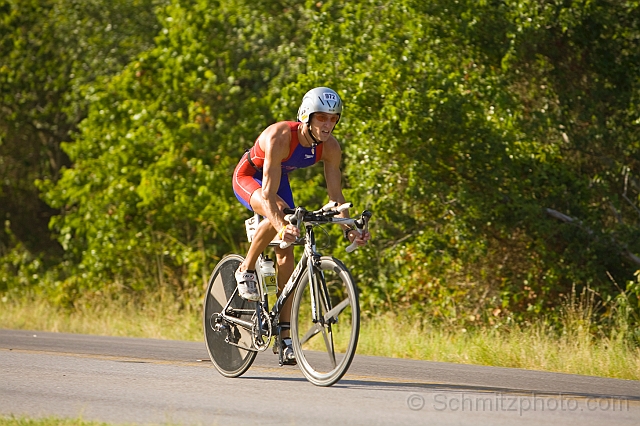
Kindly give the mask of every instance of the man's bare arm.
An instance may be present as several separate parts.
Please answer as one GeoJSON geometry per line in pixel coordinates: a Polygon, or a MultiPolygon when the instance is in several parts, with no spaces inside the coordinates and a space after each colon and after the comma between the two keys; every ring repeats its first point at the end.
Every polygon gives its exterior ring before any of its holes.
{"type": "MultiPolygon", "coordinates": [[[[345,199],[342,190],[342,175],[340,167],[342,152],[338,142],[334,139],[329,139],[325,144],[323,151],[324,172],[328,196],[330,200],[341,204],[345,203],[345,199]]],[[[348,209],[339,215],[343,217],[348,217],[348,209]]]]}
{"type": "Polygon", "coordinates": [[[277,193],[280,183],[282,175],[281,162],[288,155],[291,135],[288,126],[283,123],[278,123],[266,129],[260,137],[261,146],[265,154],[265,159],[263,167],[263,178],[261,196],[261,201],[264,213],[267,218],[274,227],[278,231],[285,226],[284,215],[278,205],[278,197],[277,193]]]}
{"type": "MultiPolygon", "coordinates": [[[[324,168],[328,194],[331,201],[341,204],[346,201],[342,192],[342,176],[340,168],[342,153],[341,149],[338,143],[335,139],[329,139],[323,152],[324,168]]],[[[349,233],[348,240],[356,242],[359,247],[365,245],[370,238],[369,232],[356,232],[354,231],[349,233]]],[[[338,216],[345,217],[349,217],[349,211],[345,210],[338,216]]],[[[344,230],[349,229],[345,225],[344,230]]]]}

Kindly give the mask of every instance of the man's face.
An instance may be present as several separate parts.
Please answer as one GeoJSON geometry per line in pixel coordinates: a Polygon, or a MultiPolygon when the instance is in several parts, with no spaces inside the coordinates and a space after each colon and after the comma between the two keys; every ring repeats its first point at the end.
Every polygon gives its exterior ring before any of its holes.
{"type": "Polygon", "coordinates": [[[339,118],[339,114],[319,113],[314,113],[311,118],[310,125],[312,131],[315,136],[321,141],[326,141],[329,137],[339,118]]]}

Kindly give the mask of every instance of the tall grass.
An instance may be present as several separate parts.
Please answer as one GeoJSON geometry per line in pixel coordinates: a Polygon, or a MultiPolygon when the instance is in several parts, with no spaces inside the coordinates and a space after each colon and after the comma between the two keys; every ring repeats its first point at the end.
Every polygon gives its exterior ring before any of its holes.
{"type": "Polygon", "coordinates": [[[568,298],[561,303],[559,317],[552,320],[542,317],[532,323],[521,325],[505,322],[493,326],[485,325],[476,326],[471,329],[437,327],[427,321],[417,321],[413,318],[390,314],[374,317],[365,322],[359,346],[360,353],[448,362],[529,369],[636,380],[640,380],[640,348],[637,329],[632,325],[639,323],[624,291],[607,306],[608,316],[596,311],[605,310],[601,302],[596,301],[595,293],[587,288],[579,294],[574,289],[568,298]]]}
{"type": "Polygon", "coordinates": [[[541,322],[524,327],[514,326],[507,330],[488,327],[477,328],[471,331],[442,329],[393,315],[374,317],[364,323],[357,353],[375,355],[458,363],[518,368],[636,380],[640,380],[640,350],[621,339],[612,339],[605,337],[595,338],[585,329],[573,329],[561,334],[541,322]]]}
{"type": "MultiPolygon", "coordinates": [[[[612,311],[618,313],[608,333],[594,332],[593,305],[589,299],[580,298],[566,301],[561,319],[552,326],[543,319],[529,325],[491,326],[480,326],[470,329],[437,326],[424,319],[388,313],[363,319],[358,350],[359,354],[540,370],[636,380],[640,380],[640,349],[629,336],[634,332],[622,309],[612,311]]],[[[0,302],[0,328],[20,329],[197,341],[202,339],[200,307],[184,307],[169,296],[151,295],[142,303],[77,304],[74,309],[61,309],[41,300],[0,302]]]]}
{"type": "Polygon", "coordinates": [[[33,330],[115,336],[121,336],[194,341],[202,339],[201,312],[197,307],[183,306],[170,295],[164,294],[147,296],[143,302],[127,302],[113,301],[102,303],[78,303],[72,308],[60,308],[43,299],[0,302],[0,328],[33,330]]]}

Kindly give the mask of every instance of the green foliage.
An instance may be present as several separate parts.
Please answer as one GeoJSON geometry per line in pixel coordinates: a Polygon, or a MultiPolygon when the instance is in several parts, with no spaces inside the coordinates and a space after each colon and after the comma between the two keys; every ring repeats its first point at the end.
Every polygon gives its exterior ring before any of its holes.
{"type": "MultiPolygon", "coordinates": [[[[17,3],[3,0],[3,33],[22,34],[20,20],[31,19],[29,37],[59,55],[37,54],[29,66],[56,77],[39,96],[55,93],[64,101],[47,104],[51,113],[38,119],[62,130],[51,114],[61,112],[65,127],[55,141],[70,158],[60,174],[32,173],[25,183],[37,178],[47,204],[57,211],[50,224],[69,262],[54,281],[69,292],[123,287],[135,291],[166,285],[188,303],[196,303],[209,273],[222,254],[245,249],[242,221],[249,215],[232,194],[230,178],[235,164],[263,128],[276,120],[293,119],[302,94],[320,84],[336,89],[345,100],[346,110],[335,132],[342,144],[345,191],[358,210],[369,207],[374,213],[372,244],[347,260],[360,284],[365,312],[401,308],[455,324],[507,324],[544,314],[561,322],[560,301],[586,287],[600,300],[600,318],[628,318],[628,327],[638,326],[637,285],[622,289],[617,283],[633,283],[640,250],[640,140],[639,135],[640,51],[634,46],[640,36],[639,2],[575,1],[367,0],[336,2],[174,0],[170,2],[49,1],[46,14],[36,2],[19,3],[28,13],[17,14],[17,3]],[[105,5],[109,19],[97,26],[95,11],[105,5]],[[629,306],[628,315],[612,315],[620,306],[629,306]],[[69,16],[59,14],[61,5],[72,6],[69,16]],[[42,33],[56,36],[38,40],[37,25],[42,33]],[[65,72],[47,73],[55,65],[65,72]]],[[[300,171],[292,177],[298,203],[315,207],[326,201],[321,167],[300,171]]],[[[15,106],[14,67],[0,64],[5,107],[27,115],[43,109],[15,106]]],[[[2,49],[19,57],[26,51],[3,40],[2,49]]],[[[23,125],[36,119],[14,115],[11,121],[23,125]]],[[[344,257],[342,242],[333,254],[344,257]]]]}
{"type": "Polygon", "coordinates": [[[567,294],[575,283],[596,289],[602,296],[618,292],[610,279],[625,281],[637,266],[624,253],[638,251],[638,127],[629,121],[637,88],[638,56],[630,49],[632,37],[639,35],[637,4],[580,7],[563,3],[491,2],[354,2],[335,8],[327,1],[307,51],[313,84],[327,82],[339,87],[349,109],[340,131],[348,135],[347,176],[356,199],[376,211],[376,237],[368,259],[358,258],[358,275],[370,286],[363,294],[374,311],[381,301],[427,309],[431,314],[462,322],[501,315],[533,316],[554,307],[560,295],[567,294]],[[579,219],[564,225],[546,214],[550,208],[579,219]],[[337,58],[329,68],[323,61],[331,52],[337,58]],[[619,37],[613,49],[603,47],[619,37]],[[625,97],[612,96],[624,87],[625,97]]]}
{"type": "MultiPolygon", "coordinates": [[[[43,178],[57,180],[62,167],[71,163],[60,147],[61,141],[69,140],[78,122],[85,117],[88,102],[83,93],[85,87],[104,77],[117,73],[134,55],[150,47],[157,22],[153,9],[158,0],[45,0],[0,0],[0,221],[9,221],[11,233],[34,254],[44,253],[50,265],[62,256],[60,246],[49,236],[48,221],[56,212],[40,200],[34,181],[43,178]]],[[[0,253],[11,250],[9,234],[0,232],[0,253]]]]}
{"type": "Polygon", "coordinates": [[[74,164],[57,183],[45,182],[47,202],[65,212],[52,221],[66,251],[74,256],[90,287],[100,288],[104,282],[116,281],[135,290],[147,286],[169,284],[188,298],[189,291],[198,296],[216,260],[236,247],[243,238],[243,221],[249,216],[232,193],[230,177],[237,161],[266,121],[276,121],[269,116],[267,81],[284,77],[280,44],[285,38],[280,32],[286,28],[269,10],[261,10],[243,2],[230,2],[215,8],[207,1],[176,2],[158,11],[163,27],[155,39],[156,47],[141,55],[101,89],[91,93],[91,107],[75,142],[64,146],[74,164]]]}

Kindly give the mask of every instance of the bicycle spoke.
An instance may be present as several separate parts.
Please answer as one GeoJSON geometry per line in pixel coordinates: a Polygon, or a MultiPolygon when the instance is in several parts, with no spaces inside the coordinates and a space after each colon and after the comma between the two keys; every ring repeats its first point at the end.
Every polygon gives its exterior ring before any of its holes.
{"type": "Polygon", "coordinates": [[[304,344],[309,341],[309,340],[320,332],[322,331],[322,326],[317,323],[315,325],[310,328],[302,338],[300,338],[300,344],[304,344]]]}
{"type": "Polygon", "coordinates": [[[350,306],[350,302],[348,298],[338,304],[324,315],[324,321],[327,322],[332,318],[336,318],[347,306],[350,306]]]}
{"type": "Polygon", "coordinates": [[[328,334],[327,332],[328,331],[323,328],[322,333],[325,343],[325,347],[326,345],[328,355],[332,365],[332,369],[336,367],[335,349],[334,351],[332,334],[329,330],[328,334]]]}
{"type": "Polygon", "coordinates": [[[307,277],[303,278],[296,290],[292,311],[292,338],[298,364],[308,380],[319,386],[331,386],[345,374],[355,354],[359,329],[359,308],[356,288],[348,271],[341,262],[334,258],[323,256],[312,282],[307,277]]]}
{"type": "MultiPolygon", "coordinates": [[[[322,283],[322,287],[318,286],[318,293],[322,292],[323,288],[325,291],[326,297],[322,297],[318,305],[318,316],[323,317],[323,324],[315,324],[320,327],[322,331],[322,335],[328,356],[331,363],[331,368],[335,368],[337,364],[336,359],[335,349],[331,327],[329,320],[334,315],[329,315],[334,309],[329,310],[330,302],[327,298],[329,294],[326,294],[326,282],[323,278],[322,283]],[[322,315],[322,311],[326,312],[324,316],[322,315]]],[[[339,304],[343,306],[339,311],[341,312],[349,303],[347,298],[346,305],[344,300],[339,304]]]]}

